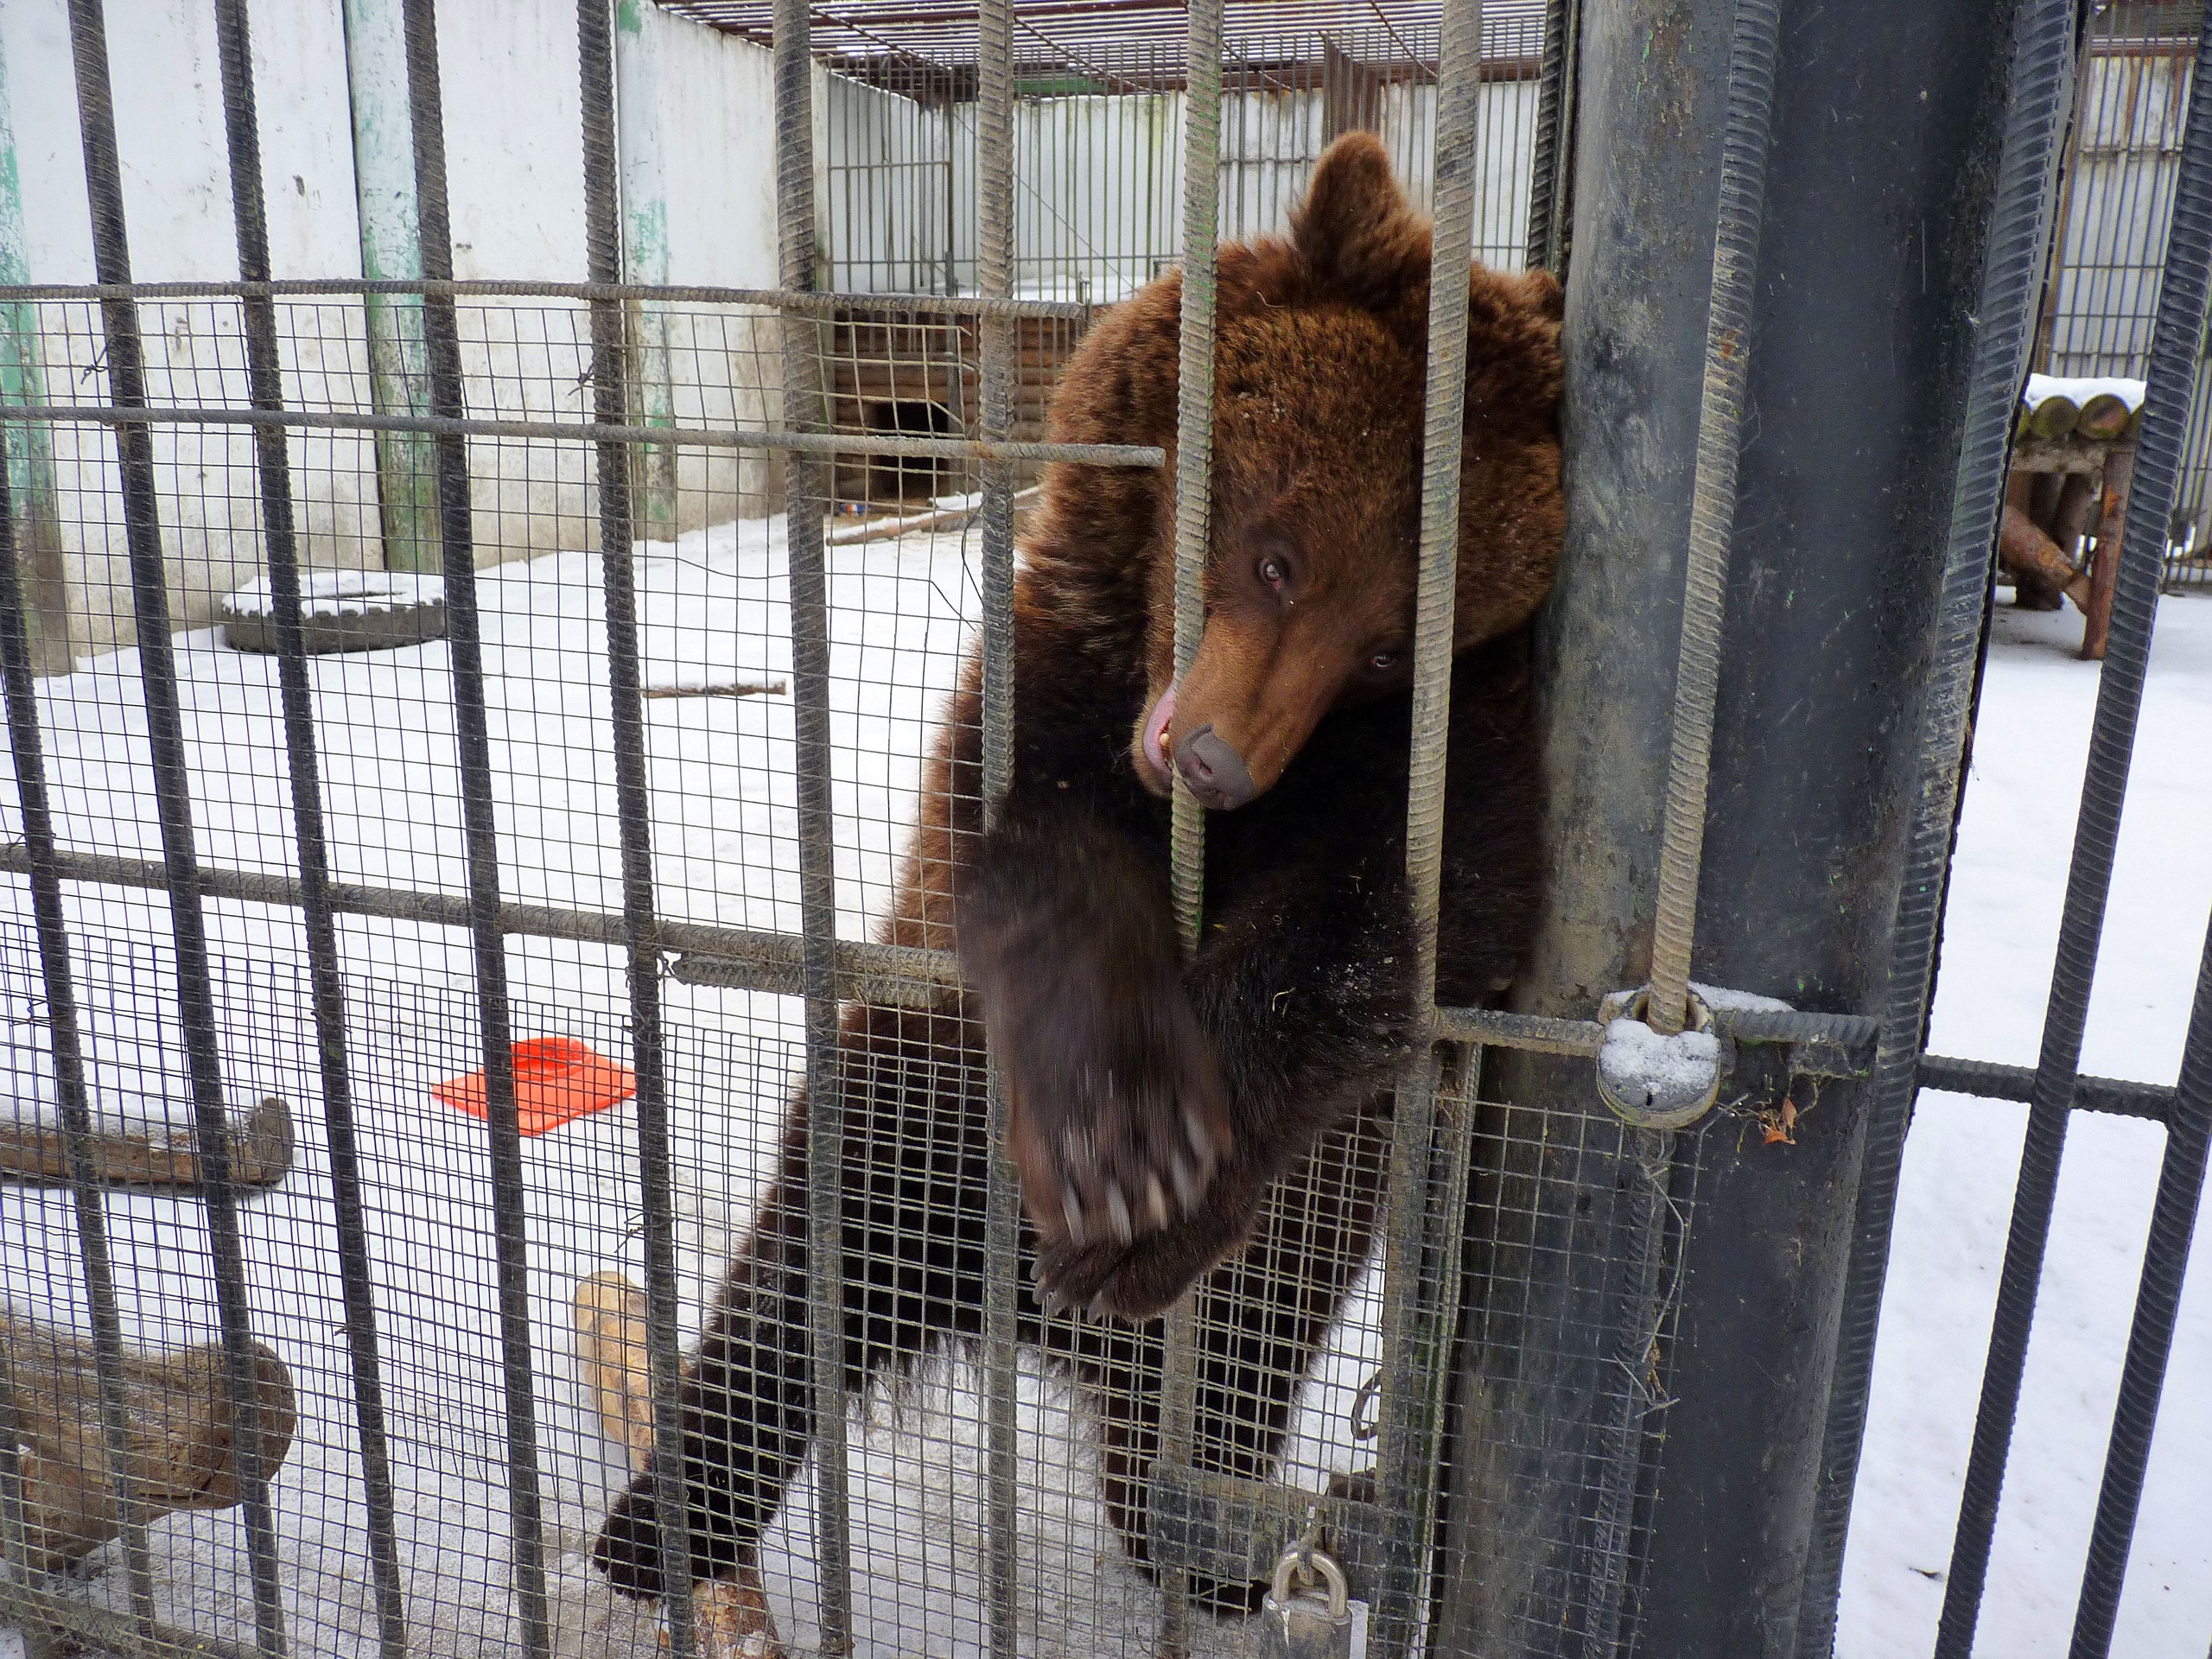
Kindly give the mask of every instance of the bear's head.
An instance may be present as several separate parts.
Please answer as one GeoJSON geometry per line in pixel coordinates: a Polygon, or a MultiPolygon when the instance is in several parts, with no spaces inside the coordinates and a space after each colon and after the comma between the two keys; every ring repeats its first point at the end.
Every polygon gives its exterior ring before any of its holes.
{"type": "MultiPolygon", "coordinates": [[[[1096,327],[1056,398],[1055,436],[1161,443],[1171,450],[1168,467],[1109,486],[1046,492],[1090,511],[1059,514],[1063,533],[1131,541],[1121,575],[1143,587],[1145,699],[1133,736],[1133,761],[1147,786],[1164,795],[1174,766],[1207,807],[1232,810],[1271,787],[1328,713],[1408,688],[1417,582],[1431,252],[1431,228],[1399,189],[1380,140],[1359,131],[1338,139],[1323,154],[1288,238],[1222,247],[1218,270],[1211,514],[1205,632],[1193,664],[1179,683],[1173,676],[1173,442],[1180,276],[1162,277],[1096,327]]],[[[1548,590],[1563,531],[1558,432],[1560,288],[1547,272],[1511,276],[1471,269],[1454,645],[1463,652],[1522,625],[1548,590]]]]}

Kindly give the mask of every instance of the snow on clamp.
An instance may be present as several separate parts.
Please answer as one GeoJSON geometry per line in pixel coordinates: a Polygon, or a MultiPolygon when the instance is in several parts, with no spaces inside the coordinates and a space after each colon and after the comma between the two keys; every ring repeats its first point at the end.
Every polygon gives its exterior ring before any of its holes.
{"type": "Polygon", "coordinates": [[[1649,985],[1612,993],[1602,999],[1593,1027],[1599,1092],[1611,1111],[1635,1128],[1675,1130],[1694,1122],[1716,1102],[1719,1082],[1732,1071],[1738,1045],[1780,1045],[1789,1048],[1788,1069],[1792,1074],[1860,1078],[1871,1073],[1879,1022],[1870,1016],[1808,1014],[1777,999],[1691,982],[1683,1032],[1662,1038],[1641,1019],[1649,1001],[1649,985]]]}

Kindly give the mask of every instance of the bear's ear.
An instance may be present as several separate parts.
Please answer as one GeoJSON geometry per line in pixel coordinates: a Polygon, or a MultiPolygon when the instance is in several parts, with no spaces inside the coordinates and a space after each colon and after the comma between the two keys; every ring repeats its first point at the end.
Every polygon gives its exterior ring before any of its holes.
{"type": "Polygon", "coordinates": [[[1292,216],[1292,238],[1319,285],[1352,303],[1380,312],[1395,308],[1414,288],[1427,283],[1431,254],[1431,228],[1416,213],[1392,175],[1389,155],[1379,137],[1370,132],[1354,130],[1332,142],[1319,158],[1308,194],[1292,216]]]}

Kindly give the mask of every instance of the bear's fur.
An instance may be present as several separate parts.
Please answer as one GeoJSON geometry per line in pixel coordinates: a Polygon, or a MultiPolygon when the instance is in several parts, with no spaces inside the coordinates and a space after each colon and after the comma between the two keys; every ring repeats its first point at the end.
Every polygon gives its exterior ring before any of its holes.
{"type": "MultiPolygon", "coordinates": [[[[1006,1079],[1027,1217],[1019,1338],[1060,1356],[1095,1389],[1104,1428],[1108,1503],[1135,1560],[1146,1561],[1146,1488],[1159,1433],[1161,1312],[1196,1283],[1201,1305],[1200,1462],[1247,1478],[1272,1472],[1299,1384],[1369,1254],[1388,1161],[1389,1086],[1424,1029],[1404,866],[1411,640],[1416,579],[1431,240],[1371,135],[1351,134],[1325,154],[1290,238],[1220,250],[1208,620],[1191,674],[1171,690],[1179,278],[1165,276],[1096,321],[1053,399],[1054,441],[1166,445],[1166,468],[1051,467],[1016,583],[1014,777],[1001,816],[982,832],[979,660],[971,656],[925,774],[921,820],[883,936],[896,944],[958,950],[969,989],[926,1009],[849,1007],[841,1026],[846,1382],[855,1391],[939,1341],[982,1334],[987,1141],[985,1027],[1006,1079]],[[1166,764],[1217,810],[1206,819],[1204,941],[1187,963],[1178,953],[1167,880],[1166,764]]],[[[1562,533],[1557,433],[1559,288],[1546,274],[1510,276],[1472,270],[1438,985],[1445,1003],[1489,1002],[1517,965],[1541,874],[1523,625],[1548,588],[1562,533]]],[[[752,1551],[817,1430],[808,1372],[806,1107],[792,1103],[778,1173],[686,1375],[683,1455],[697,1576],[750,1580],[752,1551]]],[[[647,1468],[617,1503],[594,1547],[598,1562],[632,1595],[661,1591],[654,1473],[647,1468]]],[[[1194,1586],[1223,1611],[1255,1605],[1253,1586],[1194,1586]]]]}

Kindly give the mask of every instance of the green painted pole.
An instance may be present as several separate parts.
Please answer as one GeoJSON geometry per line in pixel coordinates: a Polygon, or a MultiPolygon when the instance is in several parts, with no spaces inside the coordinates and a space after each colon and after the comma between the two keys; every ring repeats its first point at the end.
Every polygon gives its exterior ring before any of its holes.
{"type": "MultiPolygon", "coordinates": [[[[35,673],[67,672],[73,665],[66,572],[60,539],[58,493],[49,428],[32,423],[8,423],[3,437],[10,493],[17,514],[17,544],[28,577],[26,626],[35,673]]],[[[46,403],[38,302],[26,301],[0,302],[0,403],[35,405],[46,403]]],[[[0,284],[22,284],[30,282],[17,150],[11,119],[4,54],[0,55],[0,284]]]]}
{"type": "MultiPolygon", "coordinates": [[[[400,0],[342,0],[363,276],[372,280],[420,279],[422,269],[400,0]]],[[[442,567],[431,440],[420,433],[378,433],[375,443],[385,567],[398,571],[434,572],[442,567]]],[[[411,296],[370,294],[365,302],[372,408],[378,415],[423,416],[430,412],[420,300],[411,296]]]]}
{"type": "MultiPolygon", "coordinates": [[[[644,30],[650,0],[615,0],[618,155],[625,281],[632,284],[665,285],[670,280],[664,137],[644,30]]],[[[633,404],[646,426],[672,426],[673,379],[669,320],[661,306],[633,299],[626,304],[639,385],[633,404]]],[[[677,533],[677,449],[673,446],[654,446],[642,451],[643,474],[636,497],[642,510],[638,529],[648,539],[671,539],[677,533]]]]}

